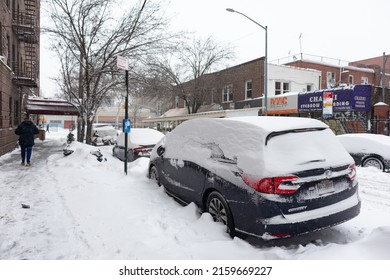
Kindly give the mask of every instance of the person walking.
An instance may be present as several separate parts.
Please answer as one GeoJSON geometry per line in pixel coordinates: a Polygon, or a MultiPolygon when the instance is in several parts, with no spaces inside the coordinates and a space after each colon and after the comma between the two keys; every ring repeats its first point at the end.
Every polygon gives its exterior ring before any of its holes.
{"type": "Polygon", "coordinates": [[[29,166],[31,165],[31,161],[30,163],[32,152],[32,147],[33,147],[35,143],[34,142],[35,135],[39,133],[39,131],[35,124],[32,121],[28,115],[27,115],[22,123],[16,128],[15,133],[15,134],[19,135],[19,143],[21,150],[21,155],[22,165],[29,166]]]}

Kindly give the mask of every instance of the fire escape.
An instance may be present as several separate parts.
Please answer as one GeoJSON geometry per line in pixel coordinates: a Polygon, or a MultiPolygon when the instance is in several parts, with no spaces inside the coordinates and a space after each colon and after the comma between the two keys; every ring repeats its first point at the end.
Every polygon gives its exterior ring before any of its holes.
{"type": "Polygon", "coordinates": [[[25,0],[24,2],[25,10],[14,9],[12,17],[13,19],[12,24],[12,28],[20,43],[18,51],[19,55],[15,56],[12,62],[12,67],[14,74],[13,81],[17,86],[38,87],[38,81],[39,65],[37,52],[39,49],[39,28],[37,18],[37,7],[36,0],[25,0]]]}

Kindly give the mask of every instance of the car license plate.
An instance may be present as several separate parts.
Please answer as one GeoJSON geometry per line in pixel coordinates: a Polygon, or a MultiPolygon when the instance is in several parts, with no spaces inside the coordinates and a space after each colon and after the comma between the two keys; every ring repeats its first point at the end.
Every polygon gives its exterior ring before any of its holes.
{"type": "Polygon", "coordinates": [[[329,180],[326,180],[319,182],[317,185],[318,194],[321,195],[322,195],[334,192],[335,190],[334,186],[333,181],[329,180]]]}

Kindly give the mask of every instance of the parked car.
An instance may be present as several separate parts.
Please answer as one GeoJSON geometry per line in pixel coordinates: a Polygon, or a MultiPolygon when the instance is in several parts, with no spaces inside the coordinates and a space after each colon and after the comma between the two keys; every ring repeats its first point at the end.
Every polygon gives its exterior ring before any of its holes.
{"type": "Polygon", "coordinates": [[[383,171],[390,170],[390,137],[388,136],[375,134],[361,133],[356,133],[354,134],[346,134],[337,136],[340,141],[345,148],[351,155],[354,159],[356,164],[363,167],[367,167],[371,166],[383,171]]]}
{"type": "MultiPolygon", "coordinates": [[[[132,128],[128,136],[128,155],[127,161],[130,162],[140,157],[150,157],[150,153],[155,144],[164,137],[164,134],[156,130],[148,128],[132,128]]],[[[113,155],[123,161],[125,161],[125,133],[121,133],[118,137],[116,143],[113,148],[113,155]]]]}
{"type": "Polygon", "coordinates": [[[118,131],[111,125],[103,124],[93,124],[92,127],[92,144],[96,146],[99,145],[111,145],[115,142],[118,135],[118,131]]]}
{"type": "Polygon", "coordinates": [[[264,239],[283,238],[314,231],[336,225],[357,216],[360,211],[360,202],[358,194],[358,183],[354,161],[326,124],[313,119],[286,117],[240,117],[219,119],[197,119],[185,121],[168,134],[153,148],[149,165],[148,176],[164,187],[165,191],[183,204],[194,203],[204,212],[209,212],[215,221],[223,223],[231,236],[256,236],[264,239]]]}

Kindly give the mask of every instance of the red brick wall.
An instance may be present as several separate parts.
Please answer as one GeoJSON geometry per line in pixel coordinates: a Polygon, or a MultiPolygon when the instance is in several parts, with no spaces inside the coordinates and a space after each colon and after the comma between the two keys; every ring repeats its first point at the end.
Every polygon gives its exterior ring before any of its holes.
{"type": "MultiPolygon", "coordinates": [[[[224,86],[233,85],[233,102],[241,101],[245,99],[245,87],[246,81],[252,80],[252,98],[256,98],[262,96],[264,87],[263,81],[264,79],[264,57],[258,59],[210,74],[204,76],[205,82],[208,86],[208,92],[205,97],[204,100],[206,104],[211,104],[212,92],[214,92],[213,97],[213,101],[222,105],[224,109],[229,109],[230,102],[222,102],[222,93],[224,86]]],[[[187,93],[191,92],[194,85],[192,80],[182,85],[185,87],[187,93]]],[[[184,103],[181,98],[179,102],[179,107],[184,107],[184,103]]]]}

